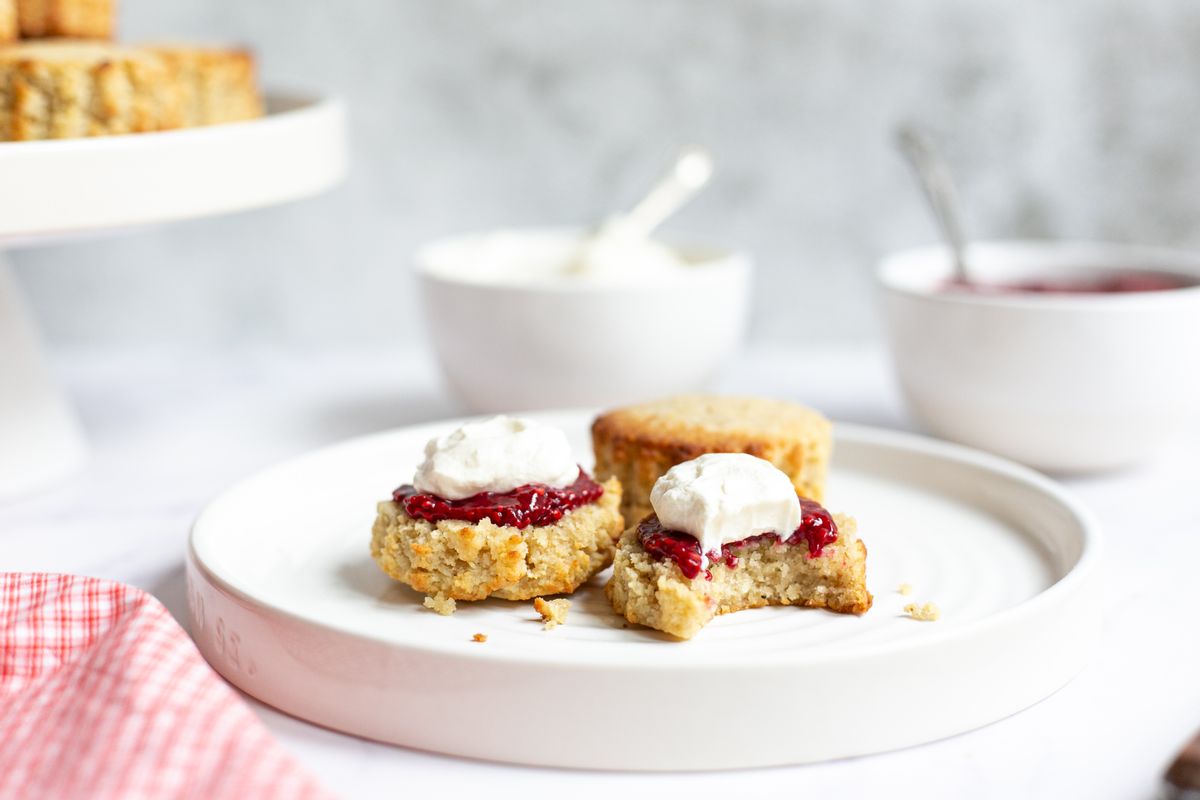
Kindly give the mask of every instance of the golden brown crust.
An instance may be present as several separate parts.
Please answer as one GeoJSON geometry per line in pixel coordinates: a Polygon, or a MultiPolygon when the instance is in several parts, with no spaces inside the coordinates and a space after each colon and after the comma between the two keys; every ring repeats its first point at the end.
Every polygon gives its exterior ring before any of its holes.
{"type": "Polygon", "coordinates": [[[371,555],[386,574],[427,595],[426,605],[441,614],[454,611],[452,600],[478,600],[490,597],[525,601],[541,595],[569,593],[612,562],[615,544],[624,526],[620,513],[621,487],[615,479],[604,482],[605,494],[596,502],[572,510],[553,525],[527,527],[498,526],[486,520],[476,524],[452,520],[434,523],[409,517],[399,505],[390,500],[379,503],[371,544],[371,555]]]}
{"type": "Polygon", "coordinates": [[[16,0],[21,37],[26,38],[65,37],[87,39],[112,39],[115,29],[116,5],[114,0],[16,0]]]}
{"type": "Polygon", "coordinates": [[[54,139],[154,131],[176,128],[182,124],[180,96],[162,61],[147,52],[103,43],[57,40],[0,47],[0,141],[54,139]]]}
{"type": "Polygon", "coordinates": [[[820,557],[810,558],[805,547],[782,546],[772,542],[755,543],[738,551],[738,564],[731,569],[721,562],[710,565],[711,581],[702,573],[688,580],[673,561],[654,559],[642,549],[636,525],[627,530],[619,542],[611,579],[604,589],[615,611],[628,621],[660,630],[682,639],[691,638],[716,615],[770,605],[796,605],[858,615],[870,609],[873,600],[865,584],[866,546],[857,536],[855,521],[850,516],[834,515],[839,529],[838,541],[826,547],[820,557]]]}
{"type": "Polygon", "coordinates": [[[640,519],[650,512],[649,495],[656,480],[673,466],[709,452],[746,452],[769,461],[788,474],[800,495],[819,501],[823,499],[826,470],[832,447],[831,425],[820,413],[790,402],[759,398],[705,395],[684,395],[607,412],[594,420],[592,432],[597,478],[618,477],[625,491],[622,512],[627,519],[640,519]]]}
{"type": "Polygon", "coordinates": [[[249,120],[263,115],[263,105],[257,82],[255,57],[248,50],[236,48],[220,48],[173,44],[146,45],[146,49],[163,60],[173,81],[179,86],[184,126],[199,126],[249,120]]]}

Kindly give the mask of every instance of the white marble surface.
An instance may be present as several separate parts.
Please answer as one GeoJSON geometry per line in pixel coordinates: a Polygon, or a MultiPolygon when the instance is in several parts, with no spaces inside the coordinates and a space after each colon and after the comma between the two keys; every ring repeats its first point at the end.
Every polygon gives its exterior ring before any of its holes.
{"type": "MultiPolygon", "coordinates": [[[[1177,747],[1200,725],[1200,641],[1195,620],[1200,604],[1200,503],[1193,484],[1200,465],[1200,436],[1191,433],[1154,464],[1131,473],[1069,482],[1102,519],[1109,546],[1105,639],[1091,666],[1076,681],[1032,709],[973,733],[901,752],[804,767],[723,773],[641,775],[543,770],[467,761],[380,745],[317,728],[258,705],[257,709],[278,737],[333,789],[345,797],[408,796],[453,791],[455,795],[606,797],[668,792],[695,797],[788,796],[954,798],[1149,798],[1155,794],[1158,775],[1177,747]]],[[[85,472],[42,494],[0,507],[0,569],[78,572],[126,581],[150,589],[180,617],[184,609],[182,554],[190,522],[207,498],[246,473],[286,456],[348,436],[457,413],[457,407],[440,393],[428,362],[387,352],[172,354],[165,351],[118,355],[95,350],[62,356],[57,362],[91,433],[94,455],[85,472]]],[[[840,420],[906,427],[882,358],[870,350],[795,352],[756,350],[726,375],[722,388],[775,394],[814,404],[840,420]]]]}
{"type": "Polygon", "coordinates": [[[1200,123],[1200,5],[1192,0],[895,0],[887,3],[769,0],[122,0],[122,33],[127,37],[245,41],[259,49],[268,86],[335,91],[349,101],[356,168],[344,187],[311,202],[103,240],[22,251],[15,260],[53,344],[173,340],[222,345],[250,336],[287,345],[378,342],[421,335],[419,322],[394,303],[414,288],[406,260],[415,245],[431,237],[482,226],[589,222],[635,200],[673,147],[695,139],[713,148],[719,170],[709,190],[670,224],[674,229],[752,251],[762,267],[753,334],[764,342],[865,340],[876,325],[869,300],[870,265],[882,252],[934,239],[935,232],[907,169],[891,148],[891,127],[904,118],[920,119],[937,132],[960,179],[971,236],[1052,236],[1200,246],[1200,217],[1195,213],[1200,153],[1193,140],[1200,123]]]}

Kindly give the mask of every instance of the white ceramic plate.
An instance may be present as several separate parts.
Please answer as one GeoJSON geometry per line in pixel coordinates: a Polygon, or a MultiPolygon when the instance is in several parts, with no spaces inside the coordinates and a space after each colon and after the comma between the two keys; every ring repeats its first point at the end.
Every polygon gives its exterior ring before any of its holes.
{"type": "Polygon", "coordinates": [[[266,116],[257,120],[167,132],[33,142],[0,142],[0,168],[4,189],[0,193],[0,241],[7,245],[26,244],[49,238],[246,210],[314,195],[339,181],[347,169],[347,151],[344,109],[338,100],[268,94],[266,116]]]}
{"type": "MultiPolygon", "coordinates": [[[[410,476],[426,439],[458,424],[454,421],[379,434],[322,450],[262,472],[228,491],[205,510],[192,532],[188,571],[192,632],[203,654],[226,678],[253,696],[303,719],[370,738],[459,755],[544,765],[612,769],[711,769],[808,762],[911,746],[991,723],[1041,700],[1077,674],[1099,634],[1098,535],[1086,513],[1056,485],[1032,471],[971,450],[903,434],[839,424],[827,506],[854,514],[869,550],[868,578],[876,606],[862,618],[796,608],[759,609],[718,618],[688,643],[622,624],[603,598],[604,574],[576,593],[567,625],[544,632],[529,602],[465,603],[448,619],[422,609],[420,596],[382,576],[367,553],[375,503],[410,476]],[[901,614],[912,600],[938,604],[942,620],[920,623],[901,614]],[[902,582],[915,587],[911,598],[896,592],[902,582]]],[[[586,411],[534,415],[569,432],[581,456],[590,452],[586,411]]]]}

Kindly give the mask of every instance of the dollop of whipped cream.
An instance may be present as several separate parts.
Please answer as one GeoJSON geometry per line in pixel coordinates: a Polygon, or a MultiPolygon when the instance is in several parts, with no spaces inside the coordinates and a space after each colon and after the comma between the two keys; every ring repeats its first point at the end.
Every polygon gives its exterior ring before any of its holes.
{"type": "Polygon", "coordinates": [[[466,424],[447,435],[430,440],[425,447],[425,456],[415,473],[413,484],[418,491],[450,500],[459,500],[484,492],[505,493],[527,484],[542,484],[558,488],[570,485],[579,477],[580,469],[573,457],[566,435],[558,429],[528,420],[501,415],[485,420],[466,424]]]}
{"type": "Polygon", "coordinates": [[[565,270],[568,274],[602,280],[612,280],[628,276],[645,278],[676,272],[685,265],[676,252],[665,245],[650,238],[629,233],[620,225],[611,222],[601,227],[596,234],[582,239],[565,270]]]}
{"type": "Polygon", "coordinates": [[[488,283],[519,283],[555,280],[607,283],[623,283],[676,273],[688,267],[687,263],[677,251],[651,238],[632,236],[615,226],[606,225],[593,234],[550,231],[499,230],[475,237],[453,258],[445,258],[437,270],[488,283]]]}
{"type": "Polygon", "coordinates": [[[785,540],[801,525],[802,515],[799,498],[788,476],[768,461],[746,454],[707,454],[673,467],[655,483],[651,493],[651,504],[663,527],[693,536],[699,541],[702,554],[707,561],[709,551],[719,552],[722,544],[773,531],[785,540]]]}

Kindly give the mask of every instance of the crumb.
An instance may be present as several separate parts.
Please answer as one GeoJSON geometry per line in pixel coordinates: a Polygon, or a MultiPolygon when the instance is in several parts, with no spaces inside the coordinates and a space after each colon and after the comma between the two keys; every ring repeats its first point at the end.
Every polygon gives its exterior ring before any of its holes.
{"type": "Polygon", "coordinates": [[[565,598],[548,601],[541,597],[536,597],[533,603],[535,609],[541,616],[545,630],[550,630],[561,624],[565,624],[570,607],[571,601],[565,598]]]}
{"type": "Polygon", "coordinates": [[[456,609],[456,602],[454,599],[442,596],[426,596],[422,604],[427,608],[441,615],[449,615],[454,613],[456,609]]]}
{"type": "Polygon", "coordinates": [[[897,589],[898,593],[904,596],[908,596],[912,594],[913,588],[911,584],[907,583],[901,583],[897,589]]]}
{"type": "Polygon", "coordinates": [[[904,612],[913,619],[921,621],[935,621],[939,619],[940,615],[940,610],[934,603],[928,602],[920,605],[916,603],[910,603],[904,606],[904,612]]]}
{"type": "Polygon", "coordinates": [[[488,638],[486,634],[480,633],[475,633],[472,638],[473,642],[483,643],[487,642],[488,638]]]}

